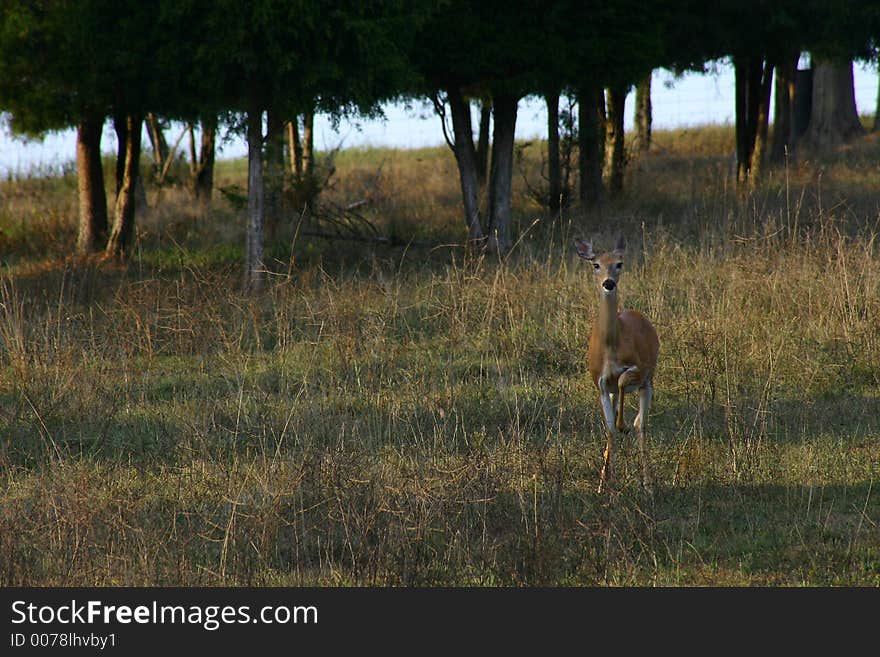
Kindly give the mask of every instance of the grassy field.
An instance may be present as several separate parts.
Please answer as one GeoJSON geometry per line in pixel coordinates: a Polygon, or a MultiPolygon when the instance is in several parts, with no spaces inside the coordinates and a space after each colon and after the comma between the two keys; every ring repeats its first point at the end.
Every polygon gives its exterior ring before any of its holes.
{"type": "MultiPolygon", "coordinates": [[[[551,222],[528,191],[541,185],[541,143],[523,144],[514,193],[518,245],[504,261],[465,252],[454,161],[447,149],[350,151],[339,154],[327,204],[357,206],[382,233],[433,245],[396,247],[310,238],[286,221],[270,245],[268,292],[254,299],[241,293],[244,220],[234,203],[219,194],[210,214],[200,214],[180,189],[147,190],[152,209],[139,218],[138,247],[126,268],[67,258],[75,233],[75,179],[69,175],[0,182],[0,585],[880,585],[880,251],[876,241],[880,208],[880,144],[871,136],[822,162],[807,160],[774,171],[761,189],[738,195],[732,177],[732,127],[657,133],[653,152],[629,163],[626,196],[587,213],[574,208],[551,222]],[[607,248],[618,231],[628,235],[631,253],[622,281],[622,303],[651,317],[662,342],[647,444],[657,486],[652,497],[640,489],[638,452],[631,436],[620,444],[617,496],[595,494],[605,437],[584,358],[597,298],[571,247],[574,236],[594,237],[607,248]]],[[[223,163],[217,177],[220,187],[244,186],[242,163],[223,163]]]]}

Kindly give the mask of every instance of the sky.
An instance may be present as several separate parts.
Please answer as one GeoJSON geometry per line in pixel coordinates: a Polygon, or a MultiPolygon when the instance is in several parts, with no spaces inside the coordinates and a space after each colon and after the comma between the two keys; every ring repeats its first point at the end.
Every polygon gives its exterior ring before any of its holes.
{"type": "MultiPolygon", "coordinates": [[[[654,72],[652,84],[653,125],[655,129],[677,128],[708,124],[732,124],[734,119],[734,78],[731,65],[719,65],[713,74],[688,74],[676,79],[670,72],[660,69],[654,72]]],[[[319,115],[316,119],[316,147],[320,150],[335,148],[341,144],[343,148],[377,146],[408,148],[442,145],[444,141],[440,121],[430,106],[416,103],[409,107],[397,104],[385,107],[386,120],[343,121],[335,131],[328,117],[319,115]]],[[[41,141],[24,142],[18,138],[13,138],[3,125],[0,129],[0,176],[20,175],[42,170],[52,170],[71,165],[75,156],[75,132],[71,130],[48,135],[41,141]]],[[[520,103],[516,133],[517,139],[543,138],[546,132],[546,110],[541,99],[526,99],[520,103]]],[[[873,114],[876,107],[878,88],[878,76],[876,66],[856,64],[854,71],[857,109],[863,114],[873,114]]],[[[235,137],[220,147],[218,158],[236,158],[246,156],[246,145],[242,139],[235,137]]],[[[115,152],[116,138],[108,121],[101,146],[106,152],[115,152]]],[[[632,128],[632,93],[627,102],[626,129],[632,128]]],[[[173,144],[182,127],[173,124],[166,139],[173,144]]]]}

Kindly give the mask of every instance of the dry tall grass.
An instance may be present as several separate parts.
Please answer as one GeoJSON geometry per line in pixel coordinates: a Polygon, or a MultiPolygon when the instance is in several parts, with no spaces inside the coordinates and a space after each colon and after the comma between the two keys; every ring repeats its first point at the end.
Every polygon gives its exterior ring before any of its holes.
{"type": "MultiPolygon", "coordinates": [[[[142,220],[140,246],[127,269],[101,268],[28,251],[27,240],[13,242],[0,289],[0,583],[76,585],[317,584],[880,584],[880,493],[875,485],[880,457],[880,266],[876,241],[880,172],[864,165],[878,150],[870,140],[831,163],[792,165],[746,198],[733,190],[727,155],[704,144],[727,143],[718,131],[659,135],[657,151],[630,166],[627,197],[584,215],[571,210],[555,222],[543,217],[521,184],[515,193],[521,240],[507,261],[472,256],[450,243],[462,239],[453,164],[446,151],[343,153],[329,199],[342,204],[367,198],[369,218],[384,230],[444,241],[438,248],[393,248],[299,237],[291,255],[292,226],[283,227],[274,246],[270,290],[257,300],[241,295],[237,245],[242,225],[235,209],[219,200],[211,217],[195,216],[173,195],[142,220]],[[653,498],[639,492],[639,458],[632,440],[623,440],[620,456],[621,491],[612,501],[595,493],[604,440],[599,409],[583,362],[596,299],[570,247],[576,233],[606,240],[625,230],[635,256],[622,281],[623,304],[646,312],[660,333],[661,351],[647,444],[658,487],[653,498]]],[[[57,194],[44,201],[69,229],[73,219],[64,184],[56,182],[57,194]]],[[[521,174],[538,185],[540,161],[533,152],[521,174]]],[[[4,199],[37,182],[2,185],[4,199]]]]}

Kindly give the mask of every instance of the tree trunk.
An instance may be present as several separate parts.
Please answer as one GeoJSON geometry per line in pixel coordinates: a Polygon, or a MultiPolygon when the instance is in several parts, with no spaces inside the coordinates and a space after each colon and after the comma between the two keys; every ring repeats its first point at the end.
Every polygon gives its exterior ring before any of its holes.
{"type": "Polygon", "coordinates": [[[646,77],[639,81],[636,87],[635,102],[635,110],[634,125],[635,129],[634,142],[635,147],[638,152],[647,152],[651,148],[652,125],[652,112],[651,93],[652,75],[650,72],[646,77]]]}
{"type": "Polygon", "coordinates": [[[859,120],[855,102],[852,62],[840,64],[814,59],[814,68],[812,102],[812,107],[809,126],[803,140],[803,146],[817,152],[826,152],[864,133],[864,130],[859,120]]]}
{"type": "Polygon", "coordinates": [[[313,150],[314,142],[314,111],[310,109],[303,114],[303,131],[302,146],[303,174],[307,177],[311,177],[314,170],[314,154],[313,150]]]}
{"type": "Polygon", "coordinates": [[[115,166],[115,196],[117,200],[123,185],[126,167],[126,159],[128,148],[128,134],[129,128],[128,121],[128,117],[124,115],[115,115],[113,118],[114,129],[117,137],[117,154],[115,166]]]}
{"type": "Polygon", "coordinates": [[[479,186],[484,187],[488,176],[489,156],[489,142],[490,126],[492,110],[492,104],[491,100],[482,100],[480,103],[480,120],[477,147],[476,148],[476,161],[479,186]]]}
{"type": "Polygon", "coordinates": [[[560,156],[562,197],[566,206],[569,202],[571,194],[572,155],[576,146],[576,119],[574,108],[577,102],[575,97],[571,95],[565,95],[565,109],[560,112],[560,156]]]}
{"type": "Polygon", "coordinates": [[[736,157],[736,169],[737,181],[742,183],[746,178],[748,167],[747,158],[750,150],[747,137],[747,106],[748,68],[745,62],[740,58],[734,58],[735,90],[735,135],[736,157]]]}
{"type": "Polygon", "coordinates": [[[298,116],[294,116],[292,120],[287,123],[289,158],[292,173],[297,181],[301,179],[303,175],[303,154],[298,125],[299,121],[298,116]]]}
{"type": "Polygon", "coordinates": [[[198,162],[192,184],[195,196],[203,208],[210,206],[213,188],[215,155],[215,140],[217,121],[216,116],[209,116],[201,120],[201,132],[198,162]]]}
{"type": "Polygon", "coordinates": [[[135,191],[136,207],[141,208],[143,213],[146,213],[149,209],[147,198],[146,189],[144,183],[144,177],[139,169],[135,184],[135,191]]]}
{"type": "Polygon", "coordinates": [[[188,141],[190,158],[190,180],[194,180],[198,165],[198,155],[196,150],[195,135],[195,126],[193,122],[187,122],[188,141]]]}
{"type": "Polygon", "coordinates": [[[247,134],[248,140],[248,200],[245,285],[248,290],[258,292],[264,288],[263,235],[264,205],[263,160],[262,110],[253,105],[248,114],[247,134]]]}
{"type": "Polygon", "coordinates": [[[469,233],[469,239],[473,242],[484,240],[484,236],[480,222],[478,197],[480,188],[476,154],[474,149],[470,107],[459,89],[451,86],[447,91],[447,95],[451,110],[453,130],[452,150],[455,156],[459,172],[465,217],[465,223],[469,233]]]}
{"type": "Polygon", "coordinates": [[[500,94],[493,96],[493,111],[494,125],[492,143],[489,189],[489,250],[499,253],[506,253],[512,246],[511,223],[512,225],[511,204],[514,139],[518,105],[518,97],[513,95],[500,94]]]}
{"type": "Polygon", "coordinates": [[[776,67],[774,115],[774,124],[770,154],[770,161],[775,164],[782,164],[791,152],[794,142],[793,124],[795,81],[795,73],[800,53],[790,56],[783,56],[776,67]]]}
{"type": "Polygon", "coordinates": [[[594,206],[601,200],[602,192],[602,158],[604,139],[604,121],[600,124],[599,117],[604,114],[604,101],[601,88],[588,87],[578,91],[578,145],[579,149],[578,164],[580,183],[579,194],[581,204],[585,207],[594,206]],[[602,99],[602,110],[599,103],[602,99]]]}
{"type": "Polygon", "coordinates": [[[124,165],[121,185],[116,200],[113,226],[107,244],[105,252],[108,256],[118,260],[123,260],[127,257],[131,244],[134,230],[136,203],[136,183],[139,171],[140,148],[143,118],[139,115],[128,115],[125,119],[125,146],[124,165]]]}
{"type": "Polygon", "coordinates": [[[265,147],[265,222],[269,234],[273,239],[282,218],[282,209],[284,174],[284,123],[280,114],[275,110],[270,108],[267,112],[267,131],[265,147]]]}
{"type": "Polygon", "coordinates": [[[77,162],[77,178],[79,205],[79,220],[76,250],[80,255],[98,251],[106,238],[108,226],[107,205],[100,148],[103,125],[103,118],[85,117],[77,126],[77,140],[76,144],[77,162]]]}
{"type": "MultiPolygon", "coordinates": [[[[118,199],[124,183],[126,161],[128,134],[129,127],[127,117],[118,115],[114,117],[114,127],[117,137],[117,155],[115,169],[116,182],[115,189],[115,198],[118,199]]],[[[145,209],[148,207],[145,187],[142,176],[138,167],[138,174],[135,179],[135,183],[134,190],[136,207],[145,209]]]]}
{"type": "Polygon", "coordinates": [[[754,183],[763,177],[764,165],[767,141],[771,92],[774,70],[774,63],[769,59],[764,62],[759,88],[758,106],[755,118],[756,123],[755,130],[755,137],[752,152],[750,159],[751,167],[750,180],[754,183]]]}
{"type": "Polygon", "coordinates": [[[605,166],[604,175],[606,182],[606,186],[611,196],[619,196],[623,190],[624,173],[626,163],[624,122],[625,102],[628,91],[624,88],[609,88],[607,91],[605,133],[605,166]]]}
{"type": "Polygon", "coordinates": [[[812,109],[813,69],[796,69],[794,76],[794,90],[792,114],[792,141],[795,145],[806,133],[809,126],[812,109]]]}
{"type": "Polygon", "coordinates": [[[161,171],[169,155],[169,150],[162,126],[157,116],[153,113],[149,111],[146,115],[147,132],[150,140],[154,165],[157,170],[161,171]]]}
{"type": "Polygon", "coordinates": [[[562,176],[560,154],[559,119],[559,92],[555,91],[545,94],[545,101],[547,106],[548,122],[548,181],[549,185],[548,196],[548,209],[553,215],[558,214],[563,204],[562,193],[562,176]]]}
{"type": "Polygon", "coordinates": [[[878,90],[877,101],[875,111],[874,120],[872,128],[872,132],[876,132],[880,131],[880,77],[878,77],[878,90]]]}
{"type": "Polygon", "coordinates": [[[735,80],[735,123],[737,170],[737,182],[741,184],[748,181],[752,165],[752,158],[757,134],[758,118],[758,111],[761,101],[763,61],[757,58],[737,56],[734,60],[735,80]]]}

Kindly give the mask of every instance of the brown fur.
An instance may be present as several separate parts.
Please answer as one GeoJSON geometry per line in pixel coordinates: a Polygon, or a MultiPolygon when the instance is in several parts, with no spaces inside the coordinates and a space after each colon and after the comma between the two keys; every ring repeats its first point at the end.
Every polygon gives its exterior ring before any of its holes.
{"type": "MultiPolygon", "coordinates": [[[[627,310],[617,314],[619,343],[615,346],[602,344],[601,329],[598,321],[594,323],[588,348],[588,367],[594,384],[598,387],[598,380],[604,366],[605,356],[614,353],[617,364],[625,367],[638,366],[639,374],[629,382],[637,388],[652,380],[659,354],[659,339],[653,325],[637,310],[627,310]]],[[[618,375],[613,374],[609,381],[612,388],[617,389],[618,375]]]]}

